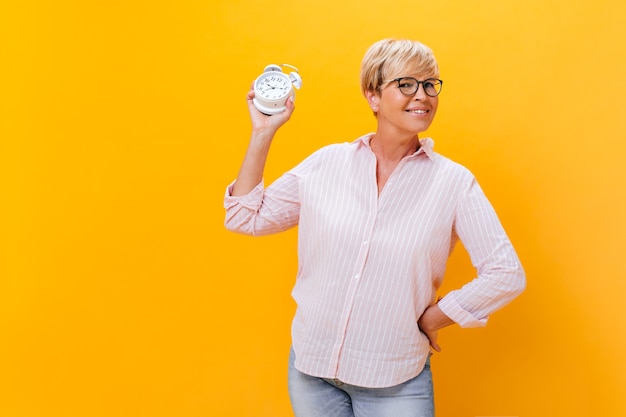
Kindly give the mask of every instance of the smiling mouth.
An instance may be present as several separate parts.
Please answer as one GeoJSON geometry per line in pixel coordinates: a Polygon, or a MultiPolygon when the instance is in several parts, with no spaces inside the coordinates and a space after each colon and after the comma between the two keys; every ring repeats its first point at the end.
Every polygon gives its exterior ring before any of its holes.
{"type": "Polygon", "coordinates": [[[406,112],[414,114],[425,114],[429,112],[428,110],[418,109],[414,110],[406,110],[406,112]]]}

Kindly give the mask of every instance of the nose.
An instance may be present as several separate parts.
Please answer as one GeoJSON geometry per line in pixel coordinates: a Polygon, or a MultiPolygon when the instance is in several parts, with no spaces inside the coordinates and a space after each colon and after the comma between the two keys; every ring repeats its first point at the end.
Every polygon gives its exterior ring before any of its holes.
{"type": "Polygon", "coordinates": [[[425,100],[427,96],[425,92],[425,89],[423,83],[419,82],[418,87],[414,95],[414,99],[419,100],[425,100]]]}

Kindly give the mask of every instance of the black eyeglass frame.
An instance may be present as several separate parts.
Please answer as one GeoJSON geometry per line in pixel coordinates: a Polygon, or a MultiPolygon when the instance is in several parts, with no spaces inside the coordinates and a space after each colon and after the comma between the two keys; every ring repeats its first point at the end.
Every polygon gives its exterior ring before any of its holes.
{"type": "Polygon", "coordinates": [[[401,93],[407,96],[412,96],[416,94],[419,89],[420,83],[423,86],[425,94],[430,97],[436,97],[441,93],[443,85],[443,80],[435,78],[429,78],[425,80],[420,81],[413,77],[398,77],[389,81],[394,81],[398,83],[398,87],[401,93]],[[413,80],[418,84],[414,92],[409,94],[402,91],[400,87],[401,80],[409,79],[413,80]],[[437,81],[440,85],[439,89],[436,94],[433,95],[428,93],[425,82],[426,83],[430,81],[437,81]]]}

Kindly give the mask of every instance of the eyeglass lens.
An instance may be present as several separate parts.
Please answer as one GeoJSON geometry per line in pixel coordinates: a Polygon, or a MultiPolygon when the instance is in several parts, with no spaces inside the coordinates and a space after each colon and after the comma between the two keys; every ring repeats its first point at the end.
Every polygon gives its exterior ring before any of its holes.
{"type": "Polygon", "coordinates": [[[442,81],[437,79],[428,79],[423,81],[419,81],[414,78],[410,77],[405,77],[403,78],[397,79],[399,88],[402,93],[406,95],[412,95],[416,93],[419,88],[419,84],[423,85],[425,93],[429,96],[433,97],[438,95],[440,93],[442,85],[442,81]]]}

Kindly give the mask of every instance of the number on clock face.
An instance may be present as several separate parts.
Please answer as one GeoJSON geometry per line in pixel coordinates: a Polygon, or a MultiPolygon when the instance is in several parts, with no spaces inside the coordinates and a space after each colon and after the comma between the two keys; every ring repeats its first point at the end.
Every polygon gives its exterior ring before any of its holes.
{"type": "Polygon", "coordinates": [[[261,96],[266,99],[277,99],[282,97],[286,95],[290,88],[289,81],[283,77],[277,76],[272,76],[267,77],[260,80],[258,86],[258,90],[261,96]]]}

